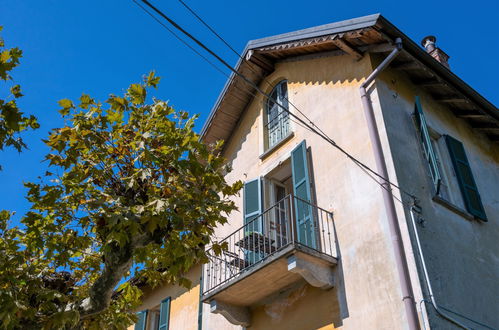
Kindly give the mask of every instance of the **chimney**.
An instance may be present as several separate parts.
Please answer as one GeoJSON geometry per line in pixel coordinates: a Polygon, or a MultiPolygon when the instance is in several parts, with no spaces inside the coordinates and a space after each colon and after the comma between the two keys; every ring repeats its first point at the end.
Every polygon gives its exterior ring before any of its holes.
{"type": "Polygon", "coordinates": [[[442,50],[440,48],[436,47],[436,37],[434,36],[427,36],[421,41],[421,45],[425,48],[427,53],[429,54],[443,65],[450,70],[449,64],[448,63],[449,56],[442,50]]]}

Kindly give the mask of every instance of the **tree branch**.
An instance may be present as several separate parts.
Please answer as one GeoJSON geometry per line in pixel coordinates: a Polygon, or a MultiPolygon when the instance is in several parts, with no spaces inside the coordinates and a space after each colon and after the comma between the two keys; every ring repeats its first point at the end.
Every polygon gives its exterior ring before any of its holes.
{"type": "Polygon", "coordinates": [[[116,286],[124,276],[125,273],[130,270],[133,263],[133,254],[136,249],[152,242],[154,238],[152,234],[143,234],[130,239],[132,240],[124,246],[119,246],[118,244],[114,244],[109,252],[104,253],[104,268],[101,274],[92,286],[90,290],[89,298],[85,302],[80,310],[80,320],[84,320],[102,312],[108,308],[111,302],[113,293],[116,286]]]}

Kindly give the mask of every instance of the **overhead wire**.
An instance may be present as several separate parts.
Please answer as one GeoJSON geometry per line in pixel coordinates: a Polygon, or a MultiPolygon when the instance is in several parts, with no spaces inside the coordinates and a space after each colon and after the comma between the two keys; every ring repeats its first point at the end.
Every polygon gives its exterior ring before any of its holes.
{"type": "MultiPolygon", "coordinates": [[[[291,105],[311,123],[307,123],[278,102],[267,93],[262,90],[258,85],[236,70],[216,53],[195,37],[184,29],[160,10],[146,0],[140,0],[159,15],[169,22],[173,26],[189,38],[215,58],[233,73],[229,78],[230,79],[238,77],[251,86],[259,93],[275,103],[279,107],[286,112],[298,122],[306,127],[312,132],[319,136],[332,145],[358,166],[362,168],[383,180],[387,184],[396,188],[401,192],[414,199],[416,198],[414,195],[404,190],[396,184],[390,181],[353,156],[341,147],[318,127],[301,111],[295,105],[291,105]]],[[[194,51],[209,63],[212,63],[203,56],[189,44],[183,40],[170,29],[165,26],[160,20],[142,6],[138,6],[141,8],[151,16],[184,44],[194,51]]],[[[379,185],[387,189],[389,189],[377,180],[375,180],[379,185]]],[[[189,8],[189,11],[194,12],[194,11],[183,2],[184,6],[189,8]]],[[[216,34],[219,38],[223,39],[217,32],[216,34]]],[[[138,5],[137,0],[131,0],[138,5]]],[[[210,26],[208,24],[203,21],[206,26],[210,26]]],[[[210,30],[214,31],[214,29],[210,27],[210,30]]],[[[235,52],[235,51],[231,46],[230,48],[235,52]]],[[[228,75],[222,71],[225,76],[228,75]]],[[[236,52],[241,59],[242,57],[236,52]]],[[[224,43],[228,44],[225,40],[224,43]]],[[[197,17],[201,18],[196,14],[197,17]]]]}
{"type": "MultiPolygon", "coordinates": [[[[213,67],[219,72],[223,74],[225,77],[230,78],[230,76],[222,70],[207,58],[199,52],[184,40],[149,11],[136,0],[132,0],[136,5],[140,7],[143,11],[151,17],[173,35],[177,39],[194,52],[213,67]]],[[[239,91],[244,92],[254,97],[258,96],[256,92],[247,91],[242,89],[237,86],[235,86],[239,91]]],[[[291,122],[292,121],[303,128],[310,130],[308,127],[303,124],[298,122],[290,117],[291,122]]],[[[231,50],[235,52],[239,55],[228,43],[225,44],[232,49],[231,50]]],[[[210,28],[211,31],[216,34],[214,30],[210,28]]],[[[188,6],[187,8],[195,14],[188,6]]],[[[185,2],[181,2],[186,6],[185,2]]],[[[200,20],[202,19],[198,16],[197,16],[200,20]]],[[[222,37],[217,34],[220,38],[222,37]]]]}
{"type": "MultiPolygon", "coordinates": [[[[223,43],[242,61],[245,61],[241,54],[232,47],[229,42],[228,42],[212,27],[195,12],[186,2],[182,0],[178,0],[181,4],[207,28],[223,43]]],[[[304,112],[303,112],[291,102],[287,96],[284,96],[284,99],[299,113],[306,119],[309,121],[309,124],[315,127],[322,133],[327,136],[320,128],[313,123],[313,121],[308,118],[304,112]]],[[[247,63],[250,69],[254,74],[258,74],[253,67],[253,63],[248,60],[247,63]]],[[[272,87],[272,84],[263,76],[263,80],[268,86],[272,87]]]]}
{"type": "Polygon", "coordinates": [[[216,70],[228,78],[231,77],[211,61],[197,50],[191,45],[184,40],[179,36],[171,29],[150,12],[136,0],[131,0],[147,14],[151,17],[168,31],[178,40],[190,49],[196,54],[199,56],[209,64],[216,70]]]}
{"type": "MultiPolygon", "coordinates": [[[[225,45],[241,60],[244,61],[245,60],[240,53],[235,50],[228,41],[227,41],[211,26],[199,15],[186,2],[182,0],[178,0],[183,6],[225,45]]],[[[386,181],[388,181],[376,172],[372,171],[369,167],[353,157],[350,157],[349,153],[345,151],[340,149],[340,151],[344,153],[348,157],[377,183],[386,189],[381,182],[376,179],[370,174],[367,172],[372,172],[386,181]]],[[[284,96],[284,99],[296,110],[304,117],[309,121],[309,124],[313,126],[326,137],[330,140],[329,142],[337,145],[337,148],[340,148],[332,138],[330,137],[309,119],[308,116],[291,102],[287,96],[284,96]]],[[[253,63],[248,60],[247,62],[248,66],[253,73],[258,74],[253,67],[253,63]]],[[[272,88],[272,84],[264,76],[263,81],[272,88]]],[[[309,129],[307,127],[290,118],[293,122],[299,125],[304,128],[309,129]]],[[[401,191],[407,194],[406,192],[402,190],[399,186],[389,182],[390,184],[394,186],[401,191]]],[[[402,203],[403,203],[400,199],[394,196],[395,199],[402,203]]],[[[410,197],[414,198],[413,194],[408,194],[410,197]]]]}

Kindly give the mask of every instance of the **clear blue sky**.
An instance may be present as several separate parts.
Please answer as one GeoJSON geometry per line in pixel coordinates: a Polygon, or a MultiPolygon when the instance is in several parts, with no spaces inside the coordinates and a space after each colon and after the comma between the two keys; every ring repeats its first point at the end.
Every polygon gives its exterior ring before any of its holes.
{"type": "MultiPolygon", "coordinates": [[[[41,141],[50,129],[63,125],[57,110],[57,100],[64,98],[76,99],[84,92],[104,101],[109,93],[121,93],[130,83],[139,81],[142,75],[154,69],[163,79],[155,95],[160,98],[169,100],[177,107],[199,115],[198,130],[202,125],[225,82],[225,78],[175,39],[170,34],[144,13],[130,0],[93,0],[79,1],[57,0],[0,0],[0,25],[4,26],[3,36],[8,46],[18,46],[25,52],[21,65],[13,73],[16,82],[21,84],[25,95],[19,103],[24,112],[37,115],[41,126],[39,130],[24,135],[30,149],[21,154],[9,149],[0,153],[0,163],[5,168],[0,174],[0,209],[16,210],[19,216],[28,209],[22,181],[34,181],[45,172],[45,163],[40,163],[48,150],[41,141]]],[[[497,77],[499,77],[499,1],[335,1],[329,0],[313,1],[264,1],[260,0],[246,1],[203,1],[185,0],[238,50],[242,50],[248,40],[375,13],[381,13],[417,43],[429,33],[437,36],[439,46],[449,54],[451,69],[466,82],[495,104],[499,104],[497,77]]],[[[237,57],[211,36],[176,0],[151,0],[225,57],[230,63],[235,64],[237,57]]],[[[3,85],[0,96],[7,95],[3,85]]]]}

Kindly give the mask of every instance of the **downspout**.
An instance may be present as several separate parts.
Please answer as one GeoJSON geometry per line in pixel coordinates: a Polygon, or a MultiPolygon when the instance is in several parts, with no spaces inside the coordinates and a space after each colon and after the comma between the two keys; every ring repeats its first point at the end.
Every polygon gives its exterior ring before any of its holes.
{"type": "Polygon", "coordinates": [[[388,181],[388,173],[377,126],[372,103],[367,92],[368,87],[378,75],[381,72],[392,62],[402,49],[402,41],[400,37],[395,40],[396,47],[366,79],[360,86],[360,91],[362,103],[367,121],[369,133],[373,148],[378,173],[385,179],[381,180],[383,198],[395,255],[395,259],[403,296],[402,298],[405,308],[409,329],[413,330],[420,329],[409,272],[398,220],[396,213],[391,187],[388,181]]]}
{"type": "Polygon", "coordinates": [[[440,316],[458,326],[466,330],[471,328],[464,325],[443,312],[439,309],[434,297],[430,280],[428,274],[424,258],[416,225],[415,217],[414,213],[420,213],[419,209],[416,205],[412,205],[410,209],[412,229],[413,229],[415,239],[417,248],[418,256],[420,260],[422,269],[428,292],[431,303],[435,310],[440,316]]]}
{"type": "Polygon", "coordinates": [[[199,304],[198,309],[199,307],[198,314],[198,330],[202,330],[203,318],[203,304],[202,299],[204,284],[204,266],[201,266],[200,286],[199,299],[199,304]]]}

